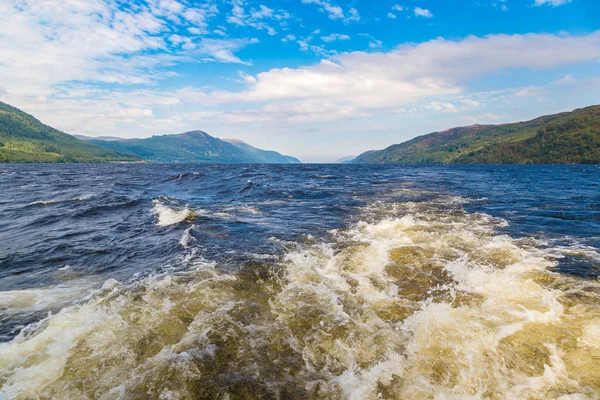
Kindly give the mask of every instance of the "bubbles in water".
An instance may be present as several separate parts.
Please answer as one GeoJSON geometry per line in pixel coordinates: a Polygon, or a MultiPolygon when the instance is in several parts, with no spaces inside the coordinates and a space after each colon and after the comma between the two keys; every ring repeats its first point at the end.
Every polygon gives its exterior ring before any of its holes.
{"type": "MultiPolygon", "coordinates": [[[[497,399],[598,398],[600,391],[600,283],[552,273],[556,254],[497,233],[507,222],[482,214],[464,212],[460,198],[388,205],[378,202],[366,208],[359,222],[344,230],[332,231],[329,242],[314,240],[290,244],[282,262],[260,257],[236,271],[226,273],[191,252],[179,268],[129,284],[111,282],[85,303],[65,309],[0,348],[0,381],[4,397],[81,398],[291,398],[371,399],[488,398],[497,399]]],[[[154,207],[160,223],[167,225],[189,219],[189,209],[172,209],[157,200],[154,207]]],[[[180,239],[184,248],[191,239],[190,227],[180,239]]]]}

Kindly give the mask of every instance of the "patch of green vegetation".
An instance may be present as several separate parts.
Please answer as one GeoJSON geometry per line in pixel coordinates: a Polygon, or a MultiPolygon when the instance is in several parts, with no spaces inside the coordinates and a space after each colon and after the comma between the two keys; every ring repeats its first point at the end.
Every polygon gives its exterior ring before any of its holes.
{"type": "Polygon", "coordinates": [[[140,161],[139,157],[131,155],[120,153],[85,142],[65,133],[43,124],[32,116],[20,110],[0,101],[0,162],[16,163],[23,162],[39,163],[72,162],[123,162],[140,161]]]}
{"type": "Polygon", "coordinates": [[[570,112],[541,117],[531,121],[499,125],[477,125],[455,128],[418,137],[406,142],[388,147],[384,150],[364,153],[355,159],[353,163],[459,163],[482,164],[552,164],[575,163],[600,163],[600,106],[592,106],[570,112]]]}

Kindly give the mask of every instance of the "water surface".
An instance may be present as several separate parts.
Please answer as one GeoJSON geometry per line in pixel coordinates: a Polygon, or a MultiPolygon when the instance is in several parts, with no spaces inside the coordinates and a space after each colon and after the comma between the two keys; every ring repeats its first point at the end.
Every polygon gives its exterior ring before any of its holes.
{"type": "Polygon", "coordinates": [[[600,166],[384,166],[350,165],[1,165],[0,170],[0,324],[0,398],[251,398],[349,398],[354,399],[387,398],[599,398],[600,386],[600,166]]]}

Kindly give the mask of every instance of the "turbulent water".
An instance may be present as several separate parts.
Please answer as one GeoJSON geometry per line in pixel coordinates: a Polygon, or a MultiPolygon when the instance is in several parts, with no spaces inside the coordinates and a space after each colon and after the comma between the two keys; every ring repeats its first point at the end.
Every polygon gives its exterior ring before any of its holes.
{"type": "Polygon", "coordinates": [[[0,171],[0,396],[7,399],[193,399],[599,399],[600,391],[600,166],[407,166],[81,165],[2,165],[0,171]]]}

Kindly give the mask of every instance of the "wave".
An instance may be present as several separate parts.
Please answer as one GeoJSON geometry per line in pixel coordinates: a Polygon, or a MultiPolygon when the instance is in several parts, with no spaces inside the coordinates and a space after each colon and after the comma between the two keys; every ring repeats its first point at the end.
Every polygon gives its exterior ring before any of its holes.
{"type": "Polygon", "coordinates": [[[520,241],[498,232],[507,222],[484,214],[465,212],[457,200],[452,207],[434,201],[425,203],[374,204],[366,208],[361,221],[344,230],[332,231],[328,241],[288,244],[282,263],[260,261],[227,273],[191,252],[181,263],[180,268],[130,284],[112,282],[88,302],[65,309],[47,319],[37,331],[25,333],[0,346],[0,390],[6,397],[83,398],[345,398],[349,399],[496,398],[598,398],[600,388],[600,282],[565,276],[550,271],[557,259],[544,248],[522,245],[520,241]]]}
{"type": "Polygon", "coordinates": [[[159,199],[155,199],[153,202],[153,212],[157,219],[157,225],[163,227],[164,227],[180,223],[187,220],[191,220],[195,218],[196,213],[187,206],[180,208],[173,208],[165,204],[159,199]]]}
{"type": "Polygon", "coordinates": [[[45,205],[63,203],[81,201],[89,200],[92,196],[90,195],[86,195],[82,196],[68,199],[61,199],[45,200],[35,201],[28,204],[28,206],[41,205],[45,205]]]}
{"type": "Polygon", "coordinates": [[[196,239],[192,236],[191,231],[193,230],[194,226],[192,226],[185,230],[180,239],[180,244],[184,249],[188,248],[190,243],[194,241],[196,239]]]}

